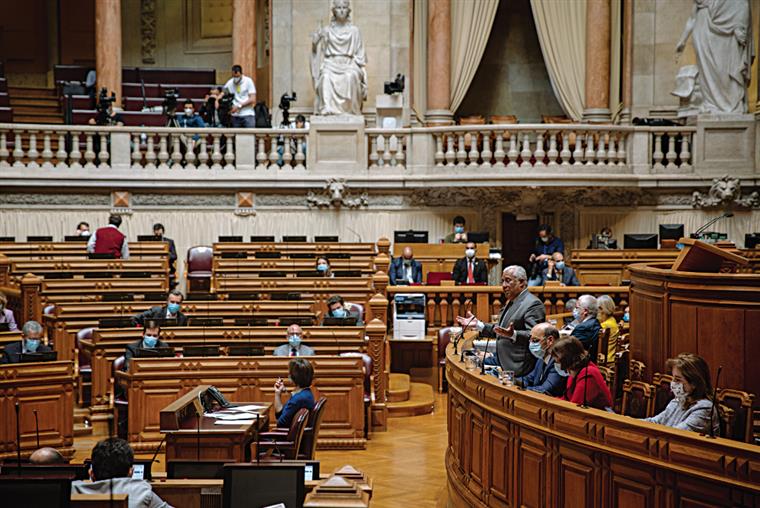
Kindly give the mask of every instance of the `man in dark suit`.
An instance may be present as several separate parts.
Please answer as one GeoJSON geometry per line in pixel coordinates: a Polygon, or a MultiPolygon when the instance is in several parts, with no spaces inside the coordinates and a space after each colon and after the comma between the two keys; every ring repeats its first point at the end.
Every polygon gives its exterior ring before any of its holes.
{"type": "Polygon", "coordinates": [[[526,376],[533,368],[536,359],[530,351],[529,346],[531,331],[535,325],[545,321],[545,308],[542,302],[527,290],[527,275],[524,268],[513,264],[503,270],[502,279],[502,286],[507,302],[502,309],[497,324],[487,324],[473,318],[472,312],[467,312],[465,317],[457,316],[457,321],[460,326],[466,326],[479,329],[482,337],[496,338],[496,363],[506,371],[514,371],[516,377],[526,376]]]}
{"type": "Polygon", "coordinates": [[[559,374],[554,366],[554,360],[549,352],[555,341],[559,339],[559,331],[549,323],[538,323],[531,331],[529,350],[537,359],[533,370],[524,377],[515,379],[515,385],[529,390],[554,396],[558,396],[564,393],[566,385],[566,378],[559,374]]]}
{"type": "Polygon", "coordinates": [[[413,249],[407,245],[404,249],[401,257],[393,259],[389,268],[389,281],[391,285],[399,285],[417,283],[421,283],[422,279],[422,268],[421,263],[413,258],[413,249]]]}
{"type": "Polygon", "coordinates": [[[560,252],[555,252],[549,260],[547,268],[543,269],[542,274],[542,284],[546,284],[547,281],[559,281],[562,286],[579,286],[580,283],[573,269],[565,264],[564,255],[560,252]]]}
{"type": "Polygon", "coordinates": [[[43,327],[36,321],[27,321],[22,328],[22,340],[18,342],[13,342],[6,345],[0,363],[19,363],[21,359],[21,354],[39,352],[39,353],[53,351],[50,347],[42,344],[41,341],[43,334],[43,327]]]}
{"type": "Polygon", "coordinates": [[[465,257],[458,259],[453,267],[452,278],[458,285],[486,283],[488,279],[488,270],[485,261],[475,258],[476,250],[476,244],[473,242],[466,242],[465,257]]]}
{"type": "Polygon", "coordinates": [[[130,360],[137,355],[137,351],[140,349],[148,349],[169,347],[169,343],[159,340],[160,332],[160,328],[158,324],[152,320],[148,320],[143,330],[143,334],[142,338],[126,346],[125,354],[124,371],[128,370],[130,360]]]}
{"type": "Polygon", "coordinates": [[[176,320],[177,326],[187,326],[187,318],[180,310],[183,299],[183,294],[178,290],[174,290],[169,293],[166,305],[153,307],[137,315],[132,317],[132,321],[135,326],[145,326],[145,322],[149,320],[176,320]]]}
{"type": "Polygon", "coordinates": [[[579,339],[589,353],[594,362],[597,356],[599,333],[601,326],[597,318],[598,305],[595,297],[587,294],[580,296],[577,301],[573,316],[579,323],[571,330],[571,334],[579,339]]]}
{"type": "Polygon", "coordinates": [[[174,281],[176,273],[176,266],[177,254],[175,244],[173,240],[164,236],[165,228],[160,222],[153,225],[153,232],[157,241],[163,241],[168,243],[169,255],[169,269],[170,277],[172,280],[172,287],[176,285],[174,281]]]}

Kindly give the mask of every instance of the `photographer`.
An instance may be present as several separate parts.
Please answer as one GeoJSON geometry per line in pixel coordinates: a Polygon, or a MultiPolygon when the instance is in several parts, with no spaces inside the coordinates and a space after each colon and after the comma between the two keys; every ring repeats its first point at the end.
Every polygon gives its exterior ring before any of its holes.
{"type": "Polygon", "coordinates": [[[233,105],[230,111],[233,128],[255,128],[255,115],[254,106],[256,103],[256,89],[252,79],[242,74],[242,67],[239,65],[233,65],[232,70],[233,77],[224,85],[224,91],[234,95],[233,105]]]}
{"type": "Polygon", "coordinates": [[[199,110],[199,114],[207,125],[208,126],[213,127],[220,124],[219,111],[220,107],[219,100],[223,96],[222,87],[215,86],[210,89],[209,93],[204,96],[204,103],[199,110]]]}
{"type": "Polygon", "coordinates": [[[88,122],[90,125],[107,126],[124,126],[122,115],[114,111],[113,104],[115,101],[115,94],[113,93],[109,97],[106,89],[102,88],[100,93],[97,106],[97,114],[95,118],[91,118],[88,122]]]}

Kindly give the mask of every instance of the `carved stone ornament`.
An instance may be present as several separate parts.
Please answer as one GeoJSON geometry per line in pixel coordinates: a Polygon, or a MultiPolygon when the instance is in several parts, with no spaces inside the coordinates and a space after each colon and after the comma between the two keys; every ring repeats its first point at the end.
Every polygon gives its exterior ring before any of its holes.
{"type": "Polygon", "coordinates": [[[695,208],[713,208],[717,207],[732,208],[755,208],[760,207],[760,194],[756,191],[743,197],[741,190],[741,183],[739,179],[724,175],[723,177],[714,179],[710,188],[707,194],[696,191],[692,194],[692,206],[695,208]]]}
{"type": "Polygon", "coordinates": [[[156,36],[156,0],[141,0],[140,5],[141,41],[141,55],[142,63],[149,64],[155,64],[156,36]]]}
{"type": "Polygon", "coordinates": [[[323,194],[317,194],[310,191],[307,195],[307,205],[312,208],[326,208],[333,207],[338,208],[345,207],[354,209],[368,206],[368,194],[365,192],[358,196],[350,197],[347,191],[348,187],[344,179],[339,179],[331,178],[326,181],[323,194]]]}

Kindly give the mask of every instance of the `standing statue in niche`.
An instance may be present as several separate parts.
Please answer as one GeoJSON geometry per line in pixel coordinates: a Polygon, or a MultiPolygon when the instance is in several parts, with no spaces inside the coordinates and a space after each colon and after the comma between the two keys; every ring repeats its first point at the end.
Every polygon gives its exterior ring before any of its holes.
{"type": "Polygon", "coordinates": [[[360,31],[350,20],[351,7],[348,0],[332,0],[332,18],[329,26],[325,27],[320,26],[312,35],[311,71],[315,89],[315,102],[314,115],[362,115],[362,102],[367,98],[366,56],[360,31]]]}
{"type": "Polygon", "coordinates": [[[748,112],[747,86],[750,80],[750,70],[754,54],[751,29],[751,17],[749,0],[694,0],[693,10],[676,48],[677,55],[681,54],[690,35],[696,53],[697,65],[682,68],[677,78],[678,85],[673,94],[685,99],[697,113],[721,113],[742,114],[748,112]]]}

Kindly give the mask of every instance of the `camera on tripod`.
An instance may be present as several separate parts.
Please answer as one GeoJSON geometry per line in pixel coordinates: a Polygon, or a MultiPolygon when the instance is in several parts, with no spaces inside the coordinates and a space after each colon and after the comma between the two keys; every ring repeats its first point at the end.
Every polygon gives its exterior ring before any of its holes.
{"type": "Polygon", "coordinates": [[[225,90],[222,96],[218,100],[218,106],[217,111],[220,125],[224,127],[231,127],[231,118],[230,113],[234,103],[234,94],[226,90],[225,90]]]}
{"type": "Polygon", "coordinates": [[[289,96],[286,92],[280,97],[279,107],[282,111],[282,120],[281,124],[285,126],[289,126],[289,110],[292,102],[297,102],[297,97],[296,92],[293,91],[289,96]]]}
{"type": "Polygon", "coordinates": [[[392,81],[388,82],[384,82],[384,94],[391,95],[398,93],[403,93],[405,86],[405,76],[401,74],[397,74],[396,78],[392,81]]]}
{"type": "Polygon", "coordinates": [[[164,99],[162,102],[162,106],[163,114],[173,118],[176,115],[176,111],[178,103],[179,95],[175,89],[171,88],[167,89],[164,95],[164,99]]]}
{"type": "Polygon", "coordinates": [[[102,126],[109,125],[111,122],[111,118],[109,112],[113,104],[116,100],[115,92],[112,92],[109,97],[106,87],[100,89],[100,91],[96,108],[97,108],[96,124],[102,126]]]}

